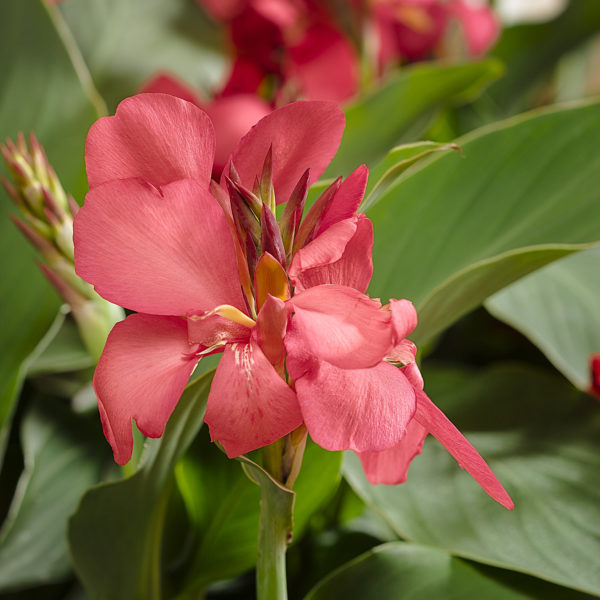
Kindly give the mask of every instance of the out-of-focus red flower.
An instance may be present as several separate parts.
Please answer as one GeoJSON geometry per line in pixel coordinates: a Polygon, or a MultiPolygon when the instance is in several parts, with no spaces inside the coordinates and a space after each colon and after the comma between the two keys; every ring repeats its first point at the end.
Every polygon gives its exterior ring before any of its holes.
{"type": "Polygon", "coordinates": [[[590,393],[600,398],[600,353],[595,353],[590,358],[590,373],[591,377],[590,390],[589,388],[590,393]]]}

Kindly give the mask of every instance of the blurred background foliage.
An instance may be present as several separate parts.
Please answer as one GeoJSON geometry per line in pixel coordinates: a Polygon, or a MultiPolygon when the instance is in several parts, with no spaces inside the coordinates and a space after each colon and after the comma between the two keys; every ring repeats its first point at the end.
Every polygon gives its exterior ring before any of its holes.
{"type": "MultiPolygon", "coordinates": [[[[589,355],[600,350],[600,194],[598,190],[600,107],[592,98],[600,93],[600,3],[595,0],[548,2],[550,12],[519,21],[512,2],[495,2],[506,26],[486,59],[469,62],[427,61],[402,68],[346,105],[348,128],[328,175],[345,174],[364,161],[381,182],[364,205],[375,226],[373,296],[410,298],[419,309],[420,323],[415,335],[427,392],[484,455],[515,501],[514,514],[494,504],[431,438],[411,467],[408,482],[398,487],[369,486],[352,456],[330,453],[310,444],[296,488],[295,535],[287,556],[290,598],[416,598],[581,599],[600,596],[599,442],[600,422],[597,400],[590,395],[589,355]],[[393,148],[420,140],[458,143],[462,151],[429,152],[431,146],[393,148]]],[[[203,360],[160,440],[137,438],[133,462],[119,470],[103,437],[90,384],[93,365],[61,300],[35,265],[35,254],[7,217],[14,210],[5,196],[0,203],[1,313],[0,344],[0,598],[14,600],[253,598],[259,492],[238,467],[210,443],[201,419],[215,361],[203,360]]],[[[86,190],[83,150],[86,131],[96,118],[113,112],[120,99],[135,93],[156,71],[169,70],[208,96],[226,70],[225,37],[193,0],[69,0],[50,6],[39,0],[3,0],[0,10],[0,136],[15,138],[19,131],[35,131],[65,187],[81,204],[86,190]]]]}

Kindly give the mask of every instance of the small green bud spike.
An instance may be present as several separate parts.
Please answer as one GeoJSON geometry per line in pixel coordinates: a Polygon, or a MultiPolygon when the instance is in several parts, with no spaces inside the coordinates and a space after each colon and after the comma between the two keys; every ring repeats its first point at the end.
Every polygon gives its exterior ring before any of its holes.
{"type": "Polygon", "coordinates": [[[310,169],[307,169],[301,177],[291,194],[289,199],[286,204],[280,222],[280,228],[286,256],[290,257],[294,241],[302,216],[309,187],[310,169]]]}
{"type": "Polygon", "coordinates": [[[260,180],[260,197],[265,205],[267,205],[274,215],[276,208],[275,193],[273,183],[273,176],[272,145],[270,145],[264,160],[262,172],[260,180]]]}
{"type": "Polygon", "coordinates": [[[79,329],[80,334],[91,356],[97,360],[101,353],[108,334],[116,322],[125,318],[123,309],[101,298],[88,283],[76,275],[74,267],[73,217],[79,209],[74,199],[66,194],[42,147],[32,133],[29,138],[30,149],[23,134],[19,134],[16,143],[9,139],[0,148],[2,155],[13,178],[14,184],[2,177],[2,184],[22,215],[22,219],[14,215],[9,217],[43,258],[45,263],[39,265],[45,276],[55,288],[63,300],[69,304],[79,329]]]}

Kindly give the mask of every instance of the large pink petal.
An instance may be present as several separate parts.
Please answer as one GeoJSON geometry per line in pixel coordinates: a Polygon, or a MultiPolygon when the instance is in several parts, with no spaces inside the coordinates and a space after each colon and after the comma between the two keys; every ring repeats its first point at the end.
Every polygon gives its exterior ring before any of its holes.
{"type": "Polygon", "coordinates": [[[302,422],[302,417],[295,393],[277,373],[256,343],[252,340],[247,344],[233,344],[226,347],[213,380],[204,421],[209,425],[211,440],[221,442],[229,458],[237,456],[272,443],[299,427],[302,422]]]}
{"type": "Polygon", "coordinates": [[[196,180],[207,187],[211,176],[215,144],[213,127],[208,116],[195,105],[167,94],[142,94],[124,100],[119,104],[115,116],[100,118],[90,129],[86,143],[86,165],[90,189],[109,180],[139,177],[156,186],[161,186],[173,181],[187,178],[196,180]]]}
{"type": "Polygon", "coordinates": [[[373,228],[369,219],[362,214],[337,222],[296,253],[289,270],[290,279],[298,292],[308,288],[323,284],[338,284],[354,288],[360,292],[365,292],[369,284],[373,270],[372,256],[373,238],[373,228]]]}
{"type": "Polygon", "coordinates": [[[212,122],[215,129],[216,141],[216,147],[213,173],[215,178],[220,177],[221,173],[228,162],[231,154],[242,138],[257,122],[271,112],[271,106],[257,96],[249,93],[220,97],[204,107],[212,122]]]}
{"type": "Polygon", "coordinates": [[[397,445],[390,449],[377,452],[364,452],[358,453],[365,474],[370,483],[374,485],[378,484],[395,485],[400,484],[406,481],[409,465],[416,456],[421,453],[424,440],[427,435],[427,430],[413,418],[407,426],[405,437],[397,445]]]}
{"type": "Polygon", "coordinates": [[[167,72],[158,72],[152,76],[149,80],[145,82],[140,90],[140,93],[155,93],[168,94],[179,98],[193,104],[200,105],[199,101],[193,88],[182,81],[176,76],[167,72]]]}
{"type": "Polygon", "coordinates": [[[341,369],[324,361],[312,365],[309,371],[295,381],[296,391],[306,426],[313,440],[327,450],[381,451],[396,446],[405,434],[406,428],[415,413],[415,394],[414,389],[400,370],[384,362],[370,369],[341,369]]]}
{"type": "Polygon", "coordinates": [[[188,331],[188,339],[190,343],[196,343],[208,348],[217,345],[222,345],[233,342],[245,342],[250,338],[251,330],[246,326],[214,313],[209,312],[207,315],[195,315],[187,319],[188,331]]]}
{"type": "Polygon", "coordinates": [[[358,57],[350,41],[335,28],[325,23],[318,23],[308,28],[300,42],[289,48],[286,72],[286,78],[293,81],[299,87],[301,95],[310,100],[328,100],[340,103],[347,101],[355,95],[358,89],[359,71],[359,64],[358,57]]]}
{"type": "Polygon", "coordinates": [[[233,161],[244,185],[252,189],[255,177],[261,173],[265,157],[271,144],[273,148],[273,170],[275,191],[278,204],[287,201],[294,187],[307,168],[311,170],[310,182],[316,182],[337,151],[344,128],[345,120],[343,112],[332,102],[296,102],[277,109],[257,123],[242,139],[233,154],[233,161]]]}
{"type": "Polygon", "coordinates": [[[113,449],[115,461],[119,464],[126,464],[131,456],[133,446],[132,419],[136,420],[137,427],[148,437],[161,437],[167,421],[177,402],[197,362],[187,338],[187,329],[185,321],[177,318],[138,314],[133,314],[115,325],[108,338],[94,375],[94,387],[99,400],[99,409],[105,435],[113,449]]]}
{"type": "Polygon", "coordinates": [[[382,360],[390,348],[391,340],[391,316],[389,311],[381,310],[379,302],[368,297],[352,288],[336,285],[320,285],[296,294],[288,303],[289,309],[294,311],[285,341],[287,352],[291,355],[307,349],[312,355],[342,368],[353,369],[373,367],[382,360]]]}
{"type": "Polygon", "coordinates": [[[74,222],[75,264],[77,274],[94,285],[99,294],[117,304],[136,311],[164,315],[184,315],[209,310],[220,304],[231,304],[243,310],[245,305],[241,294],[233,242],[222,211],[215,199],[199,184],[188,179],[165,186],[160,192],[141,181],[132,179],[106,183],[90,191],[74,222]]]}
{"type": "Polygon", "coordinates": [[[456,460],[461,468],[466,469],[470,474],[491,497],[510,510],[514,508],[512,500],[484,460],[468,441],[448,419],[439,408],[437,408],[424,392],[417,390],[417,410],[414,418],[425,427],[448,451],[456,460]]]}
{"type": "Polygon", "coordinates": [[[364,165],[360,165],[342,182],[331,203],[323,217],[316,235],[318,235],[323,232],[332,225],[340,221],[354,216],[360,205],[364,196],[368,178],[368,168],[364,165]]]}

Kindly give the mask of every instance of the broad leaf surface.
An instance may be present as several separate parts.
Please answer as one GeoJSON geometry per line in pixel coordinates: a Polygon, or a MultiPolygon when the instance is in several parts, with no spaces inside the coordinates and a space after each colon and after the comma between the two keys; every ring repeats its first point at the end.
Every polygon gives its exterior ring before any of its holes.
{"type": "Polygon", "coordinates": [[[46,397],[44,403],[40,402],[29,410],[22,422],[21,435],[25,465],[7,518],[0,533],[0,590],[45,583],[65,576],[72,570],[66,539],[67,521],[85,490],[100,479],[103,462],[107,457],[106,448],[100,444],[99,436],[90,431],[89,424],[69,414],[55,403],[50,406],[46,397]]]}
{"type": "MultiPolygon", "coordinates": [[[[185,589],[200,589],[210,582],[238,575],[256,565],[257,539],[259,515],[260,490],[244,474],[237,461],[230,461],[201,434],[190,450],[178,463],[176,471],[177,482],[193,522],[196,534],[194,557],[185,589]]],[[[327,452],[309,441],[304,457],[301,470],[294,487],[295,493],[293,541],[300,539],[311,517],[335,491],[340,477],[341,453],[327,452]]]]}
{"type": "Polygon", "coordinates": [[[580,389],[587,390],[590,386],[589,358],[592,353],[600,352],[600,248],[593,248],[548,266],[499,292],[487,300],[485,306],[495,317],[509,324],[524,334],[543,351],[556,367],[580,389]]]}
{"type": "Polygon", "coordinates": [[[400,537],[430,546],[445,549],[453,554],[489,564],[527,573],[574,589],[600,595],[600,575],[596,560],[600,553],[600,524],[597,518],[600,498],[600,414],[596,401],[577,392],[562,378],[529,368],[517,366],[502,366],[478,373],[450,371],[447,375],[425,370],[426,390],[468,438],[490,465],[515,502],[515,511],[509,512],[488,497],[468,474],[460,469],[444,448],[431,437],[426,441],[422,456],[415,458],[409,470],[407,483],[397,486],[370,486],[364,476],[357,458],[349,454],[344,464],[344,473],[355,490],[367,504],[379,512],[400,537]]]}
{"type": "Polygon", "coordinates": [[[84,496],[78,509],[69,522],[68,537],[76,571],[86,588],[93,591],[94,599],[124,600],[160,598],[161,580],[160,553],[165,515],[175,463],[190,445],[201,426],[206,402],[213,374],[206,374],[189,384],[169,420],[162,438],[149,441],[140,469],[133,476],[120,481],[104,484],[92,489],[84,496]]]}
{"type": "Polygon", "coordinates": [[[600,239],[597,224],[600,218],[600,192],[596,182],[600,164],[597,140],[600,135],[600,104],[590,103],[571,107],[531,113],[478,131],[457,141],[464,153],[440,153],[403,175],[367,212],[375,226],[374,275],[370,290],[372,296],[408,298],[414,302],[420,314],[420,323],[414,335],[415,341],[422,343],[504,286],[551,261],[600,239]]]}
{"type": "MultiPolygon", "coordinates": [[[[407,598],[411,600],[430,600],[436,598],[447,600],[525,600],[539,597],[548,600],[582,600],[588,596],[541,582],[537,586],[543,595],[537,596],[510,584],[501,578],[502,572],[493,573],[496,577],[475,568],[472,564],[452,556],[440,549],[399,542],[393,542],[378,546],[354,559],[327,577],[311,591],[305,600],[327,600],[339,598],[376,598],[380,600],[395,600],[407,598]]],[[[536,592],[535,583],[527,582],[536,592]]]]}
{"type": "MultiPolygon", "coordinates": [[[[3,0],[0,32],[0,139],[16,136],[19,131],[34,131],[46,150],[66,189],[77,195],[83,190],[83,146],[87,130],[96,115],[92,103],[86,95],[69,57],[41,0],[3,0]]],[[[2,453],[3,427],[9,418],[24,372],[21,365],[43,336],[55,317],[60,301],[35,264],[36,254],[7,217],[14,210],[8,197],[2,189],[0,195],[0,254],[4,257],[0,266],[0,312],[4,316],[0,336],[0,457],[2,453]]],[[[0,173],[4,174],[4,165],[0,161],[0,173]]]]}
{"type": "Polygon", "coordinates": [[[474,98],[492,81],[502,74],[502,65],[495,60],[490,59],[477,63],[454,66],[433,63],[406,67],[386,83],[346,108],[346,129],[338,152],[325,173],[325,177],[346,176],[363,162],[370,168],[380,160],[395,146],[401,143],[416,140],[425,132],[431,120],[440,108],[466,102],[474,98]]]}
{"type": "Polygon", "coordinates": [[[120,100],[138,92],[141,85],[157,71],[167,71],[180,77],[191,85],[208,92],[213,85],[217,84],[224,66],[220,29],[206,17],[198,3],[186,0],[71,0],[61,3],[60,8],[89,67],[97,87],[113,111],[120,100]]]}

